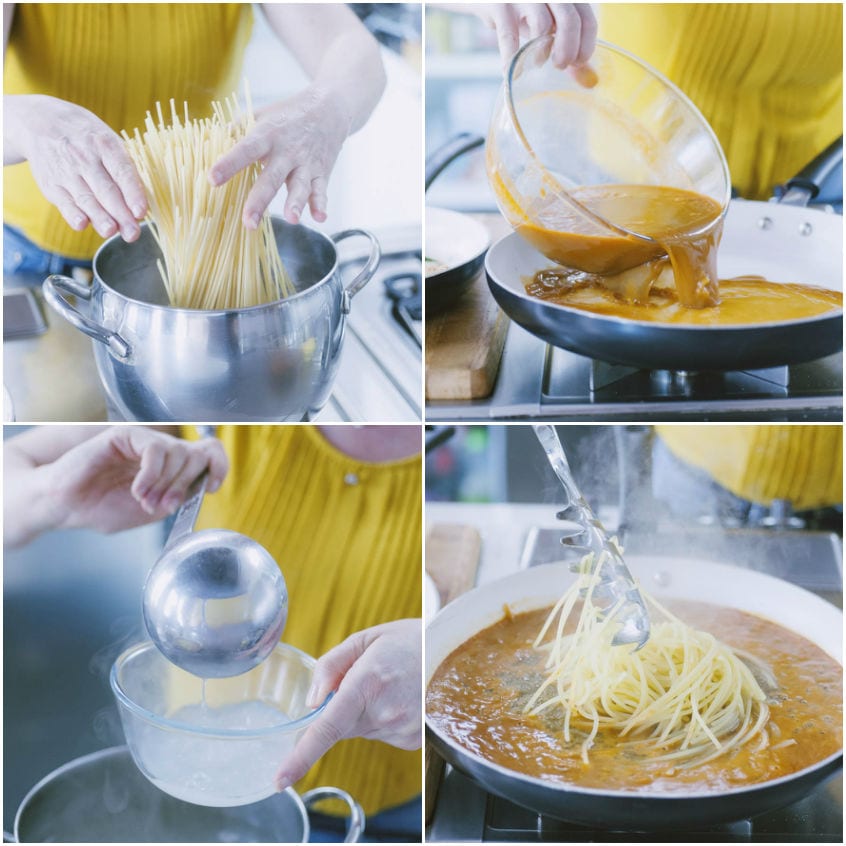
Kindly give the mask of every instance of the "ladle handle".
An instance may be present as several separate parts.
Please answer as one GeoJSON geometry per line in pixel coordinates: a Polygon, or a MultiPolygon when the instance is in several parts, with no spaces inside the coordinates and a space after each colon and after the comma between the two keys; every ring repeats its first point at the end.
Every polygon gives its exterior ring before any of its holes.
{"type": "Polygon", "coordinates": [[[347,843],[359,841],[364,831],[365,825],[365,816],[361,805],[346,792],[338,788],[330,787],[319,787],[306,792],[300,797],[308,810],[318,802],[328,798],[339,799],[349,806],[350,813],[346,835],[343,842],[347,843]]]}
{"type": "Polygon", "coordinates": [[[178,510],[164,549],[168,550],[173,544],[183,537],[191,533],[195,523],[205,494],[208,475],[208,468],[202,472],[189,489],[189,495],[178,510]]]}
{"type": "Polygon", "coordinates": [[[565,491],[567,508],[575,506],[589,510],[586,502],[582,496],[574,480],[562,446],[554,426],[543,424],[541,425],[532,425],[536,435],[546,454],[552,468],[565,491]]]}
{"type": "Polygon", "coordinates": [[[117,333],[107,329],[80,312],[67,301],[64,295],[71,295],[86,301],[90,300],[92,291],[90,286],[63,275],[55,274],[49,276],[41,286],[46,302],[61,316],[83,333],[106,346],[114,356],[122,360],[128,359],[131,351],[129,344],[117,333]]]}

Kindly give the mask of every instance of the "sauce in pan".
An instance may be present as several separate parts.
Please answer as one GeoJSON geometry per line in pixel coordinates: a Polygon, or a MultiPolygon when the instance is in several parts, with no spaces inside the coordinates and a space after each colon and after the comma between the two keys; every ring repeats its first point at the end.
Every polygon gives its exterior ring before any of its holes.
{"type": "Polygon", "coordinates": [[[581,187],[570,191],[570,195],[583,206],[603,220],[648,239],[618,233],[584,215],[576,206],[570,206],[556,194],[546,191],[526,210],[517,202],[498,173],[491,177],[493,187],[520,235],[544,255],[563,266],[603,277],[616,275],[656,260],[672,267],[678,301],[690,309],[716,305],[719,296],[715,254],[722,232],[722,205],[709,197],[692,191],[659,185],[601,185],[581,187]]]}
{"type": "Polygon", "coordinates": [[[636,320],[688,326],[733,326],[788,321],[817,316],[843,307],[843,293],[809,285],[790,283],[776,283],[757,276],[748,276],[719,280],[720,301],[714,308],[692,309],[684,307],[674,289],[666,285],[667,269],[654,268],[655,262],[612,278],[605,278],[561,267],[540,271],[524,281],[526,292],[531,296],[553,303],[599,314],[636,320]],[[646,299],[642,298],[645,285],[646,299]]]}
{"type": "Polygon", "coordinates": [[[812,642],[772,622],[748,613],[694,602],[668,602],[669,608],[693,626],[718,633],[721,640],[768,662],[780,686],[770,697],[770,715],[765,738],[753,738],[747,746],[688,770],[617,749],[615,737],[599,733],[585,765],[579,755],[583,736],[575,730],[570,745],[563,740],[561,712],[528,717],[523,712],[524,705],[542,680],[544,655],[531,646],[549,612],[549,608],[507,617],[468,640],[447,657],[434,674],[427,691],[426,708],[431,722],[458,745],[502,767],[549,781],[592,788],[654,793],[689,792],[718,792],[767,781],[799,771],[842,749],[842,667],[812,642]]]}
{"type": "Polygon", "coordinates": [[[614,234],[549,192],[538,198],[530,210],[521,209],[498,176],[491,182],[522,237],[543,254],[561,266],[540,271],[524,282],[527,293],[539,299],[601,315],[688,326],[730,326],[780,322],[814,317],[842,307],[842,293],[810,285],[772,282],[756,275],[719,280],[717,273],[717,249],[722,231],[721,205],[713,199],[691,191],[656,185],[604,185],[583,187],[570,191],[572,196],[596,215],[622,228],[649,237],[651,241],[614,234]]]}

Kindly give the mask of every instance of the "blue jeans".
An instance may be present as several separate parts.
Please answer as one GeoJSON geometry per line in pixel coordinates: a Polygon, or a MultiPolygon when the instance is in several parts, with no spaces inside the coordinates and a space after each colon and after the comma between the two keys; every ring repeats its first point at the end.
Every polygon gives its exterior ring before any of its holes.
{"type": "Polygon", "coordinates": [[[91,262],[67,257],[52,253],[37,246],[19,230],[4,223],[3,230],[3,264],[4,274],[28,273],[42,276],[54,273],[68,274],[73,267],[91,267],[91,262]]]}
{"type": "MultiPolygon", "coordinates": [[[[368,818],[365,823],[365,830],[360,842],[371,843],[401,843],[405,842],[418,843],[422,842],[422,798],[418,797],[403,804],[381,812],[368,818]]],[[[313,812],[309,814],[311,822],[311,831],[310,842],[342,842],[346,831],[346,819],[313,812]]]]}

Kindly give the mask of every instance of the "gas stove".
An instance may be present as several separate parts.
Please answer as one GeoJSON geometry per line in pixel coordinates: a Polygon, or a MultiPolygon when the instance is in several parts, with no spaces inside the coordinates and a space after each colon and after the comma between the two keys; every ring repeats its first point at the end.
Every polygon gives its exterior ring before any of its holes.
{"type": "Polygon", "coordinates": [[[843,358],[841,353],[804,364],[767,370],[706,373],[637,370],[596,361],[547,344],[512,322],[509,330],[493,395],[485,399],[465,402],[430,402],[426,409],[427,421],[475,421],[538,418],[580,422],[669,421],[842,421],[843,412],[843,358]]]}
{"type": "MultiPolygon", "coordinates": [[[[489,792],[447,764],[436,787],[436,798],[427,824],[426,841],[580,842],[843,842],[843,781],[842,770],[793,805],[733,823],[688,831],[650,832],[596,830],[538,814],[489,792]]],[[[749,527],[727,529],[719,526],[661,524],[648,531],[640,529],[623,532],[625,551],[636,555],[658,550],[665,555],[680,554],[743,566],[793,582],[842,608],[842,541],[831,532],[749,527]]],[[[560,544],[562,529],[533,527],[527,533],[520,558],[521,569],[555,561],[565,561],[573,552],[560,544]]]]}
{"type": "Polygon", "coordinates": [[[436,810],[426,832],[426,841],[467,842],[497,841],[504,842],[616,842],[635,843],[675,842],[843,842],[842,811],[843,779],[841,773],[818,787],[802,800],[786,808],[732,823],[688,831],[656,832],[620,832],[595,830],[538,814],[488,792],[448,765],[439,787],[436,810]]]}
{"type": "MultiPolygon", "coordinates": [[[[393,228],[375,232],[382,251],[382,258],[375,276],[352,300],[341,359],[332,394],[326,405],[314,419],[318,422],[349,421],[392,422],[419,422],[421,418],[422,376],[421,350],[408,326],[396,316],[395,301],[389,296],[385,281],[401,277],[409,282],[416,276],[419,289],[422,260],[420,227],[393,228]]],[[[366,257],[358,238],[339,244],[340,271],[345,284],[351,279],[366,257]]],[[[422,319],[410,321],[419,335],[422,331],[422,319]]]]}

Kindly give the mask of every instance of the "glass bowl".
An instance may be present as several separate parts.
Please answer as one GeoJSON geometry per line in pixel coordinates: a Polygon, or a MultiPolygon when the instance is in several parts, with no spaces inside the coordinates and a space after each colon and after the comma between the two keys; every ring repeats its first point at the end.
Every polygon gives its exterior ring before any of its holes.
{"type": "Polygon", "coordinates": [[[173,665],[148,641],[129,648],[113,664],[110,681],[119,709],[126,740],[137,767],[153,784],[172,796],[196,804],[219,807],[241,805],[260,801],[276,792],[275,777],[284,758],[290,753],[301,733],[324,708],[328,699],[314,710],[308,709],[305,704],[316,660],[288,644],[278,644],[267,660],[243,675],[218,679],[201,679],[173,665]]]}
{"type": "Polygon", "coordinates": [[[719,142],[702,114],[676,86],[640,59],[611,44],[599,41],[588,69],[558,69],[549,58],[553,37],[546,34],[525,44],[512,60],[495,107],[487,139],[486,158],[488,175],[502,213],[515,229],[550,259],[587,272],[604,274],[639,265],[665,254],[655,240],[609,218],[583,189],[587,186],[658,185],[705,195],[720,205],[723,213],[707,227],[720,227],[731,195],[729,169],[719,142]],[[536,230],[579,233],[566,250],[549,248],[536,230]]]}

